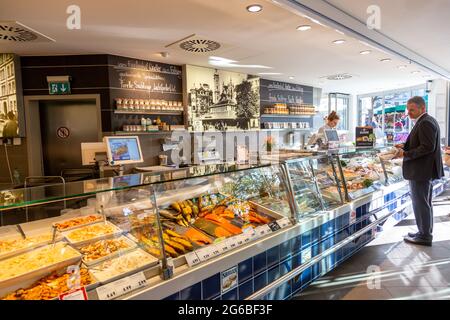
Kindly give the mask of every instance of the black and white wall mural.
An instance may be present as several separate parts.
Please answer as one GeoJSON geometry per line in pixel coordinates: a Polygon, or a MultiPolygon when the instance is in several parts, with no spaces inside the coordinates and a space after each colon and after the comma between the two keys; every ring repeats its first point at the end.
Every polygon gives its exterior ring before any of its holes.
{"type": "Polygon", "coordinates": [[[186,77],[188,104],[188,130],[195,131],[258,130],[260,126],[260,107],[259,84],[259,77],[245,74],[188,65],[186,68],[186,77]]]}

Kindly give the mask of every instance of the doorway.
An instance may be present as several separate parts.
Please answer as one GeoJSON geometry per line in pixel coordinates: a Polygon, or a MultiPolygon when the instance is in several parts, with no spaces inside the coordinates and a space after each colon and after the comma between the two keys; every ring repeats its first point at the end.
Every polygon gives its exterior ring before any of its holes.
{"type": "Polygon", "coordinates": [[[97,142],[102,140],[100,101],[100,94],[76,94],[78,95],[55,96],[46,95],[40,96],[24,96],[25,107],[28,162],[30,176],[54,175],[59,176],[63,169],[82,168],[81,151],[81,142],[97,142]]]}
{"type": "Polygon", "coordinates": [[[98,136],[97,125],[97,113],[95,100],[86,100],[84,101],[40,101],[39,104],[41,128],[42,149],[44,168],[44,175],[49,176],[60,176],[63,169],[78,168],[82,168],[81,151],[80,147],[82,142],[96,141],[98,136]]]}

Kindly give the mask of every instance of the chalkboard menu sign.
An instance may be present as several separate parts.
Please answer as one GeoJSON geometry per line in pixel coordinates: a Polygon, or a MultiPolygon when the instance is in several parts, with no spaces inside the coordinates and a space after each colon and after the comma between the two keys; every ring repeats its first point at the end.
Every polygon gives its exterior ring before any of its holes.
{"type": "Polygon", "coordinates": [[[146,93],[148,98],[175,100],[182,101],[182,71],[181,66],[172,65],[149,61],[140,60],[116,56],[109,56],[109,78],[111,88],[121,89],[127,91],[138,91],[146,93]]]}
{"type": "Polygon", "coordinates": [[[363,127],[357,127],[355,128],[356,132],[355,131],[356,142],[356,146],[359,147],[372,147],[374,144],[375,140],[375,136],[373,132],[373,127],[367,126],[363,127]]]}
{"type": "Polygon", "coordinates": [[[313,104],[313,87],[294,84],[283,82],[264,79],[260,79],[260,88],[261,108],[275,103],[298,104],[313,104]]]}

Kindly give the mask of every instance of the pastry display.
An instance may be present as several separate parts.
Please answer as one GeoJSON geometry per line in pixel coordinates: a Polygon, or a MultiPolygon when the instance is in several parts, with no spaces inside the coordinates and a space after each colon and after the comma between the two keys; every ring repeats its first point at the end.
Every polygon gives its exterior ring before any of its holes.
{"type": "Polygon", "coordinates": [[[6,280],[14,278],[44,268],[66,261],[81,258],[81,255],[74,249],[62,242],[57,242],[54,246],[50,245],[25,253],[0,261],[0,282],[6,280]]]}
{"type": "Polygon", "coordinates": [[[82,247],[78,250],[83,254],[83,261],[86,263],[94,263],[101,259],[136,247],[136,245],[129,240],[123,236],[119,238],[113,239],[108,239],[100,240],[82,247]]]}
{"type": "Polygon", "coordinates": [[[4,240],[0,240],[0,258],[1,258],[14,253],[15,252],[20,252],[24,250],[48,243],[52,240],[52,234],[46,234],[28,237],[25,239],[21,238],[4,240]]]}
{"type": "MultiPolygon", "coordinates": [[[[70,275],[69,273],[64,273],[63,275],[59,275],[55,272],[41,279],[31,286],[29,288],[16,290],[15,292],[11,293],[1,299],[4,300],[48,300],[56,298],[60,295],[70,290],[67,285],[70,275]]],[[[80,268],[80,285],[85,286],[89,285],[95,282],[86,268],[80,268]]]]}
{"type": "Polygon", "coordinates": [[[102,238],[116,234],[121,233],[121,231],[119,228],[108,222],[106,223],[101,222],[101,223],[94,224],[79,228],[72,231],[65,233],[67,240],[73,244],[78,244],[97,239],[102,238]]]}
{"type": "Polygon", "coordinates": [[[64,231],[72,228],[77,227],[96,222],[100,221],[104,218],[100,215],[86,215],[88,216],[84,216],[76,217],[71,219],[56,223],[54,223],[54,225],[58,230],[59,231],[64,231]]]}
{"type": "Polygon", "coordinates": [[[104,282],[123,274],[143,267],[157,262],[158,260],[151,255],[141,249],[137,249],[117,257],[100,263],[94,267],[90,268],[91,272],[96,279],[102,282],[104,282]]]}

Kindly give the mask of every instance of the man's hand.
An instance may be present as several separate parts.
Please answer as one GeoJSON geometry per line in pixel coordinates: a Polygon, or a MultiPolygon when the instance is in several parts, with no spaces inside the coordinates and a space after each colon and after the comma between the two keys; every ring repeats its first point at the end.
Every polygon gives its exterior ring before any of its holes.
{"type": "Polygon", "coordinates": [[[404,144],[398,144],[394,145],[395,148],[400,149],[404,149],[404,144]]]}
{"type": "Polygon", "coordinates": [[[404,150],[402,149],[397,149],[397,153],[395,154],[394,159],[401,158],[405,157],[404,156],[404,150]]]}

